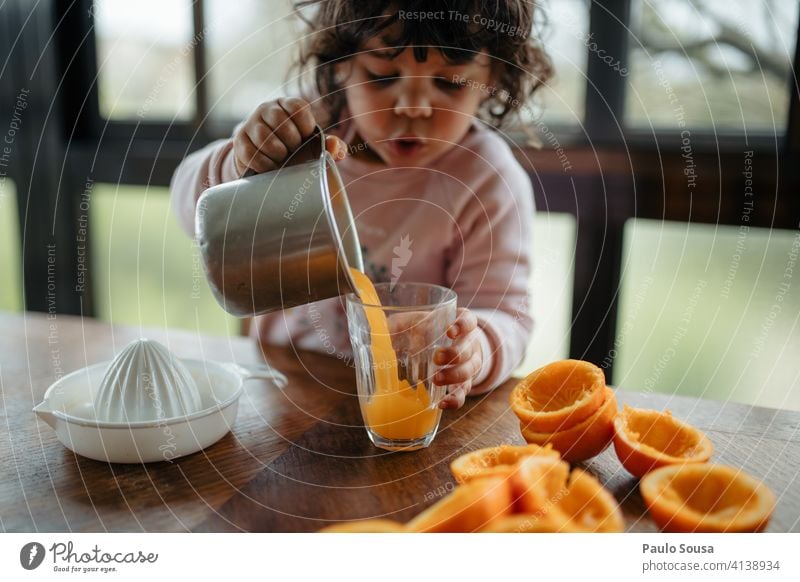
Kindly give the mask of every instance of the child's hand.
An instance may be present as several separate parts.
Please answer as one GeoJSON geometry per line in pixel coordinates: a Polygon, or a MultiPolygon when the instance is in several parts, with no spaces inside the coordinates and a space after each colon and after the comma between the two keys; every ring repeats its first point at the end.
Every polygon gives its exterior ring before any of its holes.
{"type": "MultiPolygon", "coordinates": [[[[233,148],[236,170],[241,177],[250,172],[261,173],[279,168],[293,151],[297,149],[315,130],[316,121],[307,102],[298,98],[284,98],[273,101],[265,102],[258,106],[237,129],[233,137],[233,148]]],[[[341,139],[329,135],[326,139],[326,148],[336,160],[344,159],[346,153],[346,145],[341,139]]]]}
{"type": "Polygon", "coordinates": [[[433,382],[438,385],[450,385],[449,393],[444,397],[439,406],[443,409],[458,409],[464,404],[465,398],[472,388],[472,381],[482,368],[483,357],[476,316],[466,308],[459,308],[456,320],[448,330],[448,336],[455,341],[450,347],[438,349],[434,357],[434,364],[447,366],[435,374],[433,382]]]}

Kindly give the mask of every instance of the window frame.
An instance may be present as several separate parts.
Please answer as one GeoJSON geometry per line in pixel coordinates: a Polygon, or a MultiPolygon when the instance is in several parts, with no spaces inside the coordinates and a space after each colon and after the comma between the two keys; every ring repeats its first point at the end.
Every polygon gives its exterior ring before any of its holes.
{"type": "MultiPolygon", "coordinates": [[[[39,139],[20,138],[20,152],[9,174],[18,185],[21,232],[26,238],[23,253],[26,309],[48,311],[48,305],[41,291],[46,288],[47,243],[55,238],[62,249],[72,247],[78,235],[79,203],[85,181],[168,185],[174,169],[186,155],[215,139],[230,135],[233,125],[208,118],[206,39],[200,32],[205,29],[204,0],[192,1],[193,31],[198,42],[194,45],[195,117],[187,122],[128,122],[102,119],[99,112],[96,51],[92,0],[76,0],[72,3],[42,0],[32,7],[24,0],[7,0],[5,13],[22,32],[22,44],[0,48],[12,57],[15,51],[23,51],[20,58],[12,59],[14,87],[29,85],[37,99],[28,115],[39,139]],[[44,208],[56,214],[54,236],[48,224],[36,222],[29,214],[30,208],[44,208]],[[47,157],[37,156],[42,138],[49,149],[47,157]],[[39,73],[25,80],[33,69],[39,73]],[[24,26],[32,18],[35,27],[24,26]]],[[[587,164],[576,173],[586,173],[586,185],[573,200],[562,197],[549,209],[571,212],[578,218],[571,355],[600,362],[613,346],[624,221],[635,217],[737,223],[729,200],[718,200],[720,193],[703,194],[686,214],[680,194],[664,191],[665,198],[674,197],[678,210],[637,206],[638,187],[633,162],[644,159],[644,168],[678,152],[679,132],[651,132],[617,126],[617,119],[624,119],[625,78],[611,70],[587,49],[587,84],[584,129],[555,123],[548,124],[564,148],[587,164]],[[703,213],[692,210],[705,204],[713,210],[703,213]]],[[[780,226],[799,213],[800,169],[789,160],[800,153],[800,103],[798,99],[800,37],[798,33],[790,87],[791,99],[785,134],[778,142],[774,135],[691,133],[696,153],[716,163],[733,165],[745,146],[780,168],[775,194],[781,205],[777,221],[753,225],[780,226]]],[[[627,27],[630,20],[631,0],[611,0],[601,3],[593,0],[589,6],[589,31],[613,53],[621,55],[622,67],[629,61],[627,27]]],[[[75,248],[59,259],[59,313],[93,314],[91,289],[79,294],[70,289],[70,280],[79,262],[75,248]]],[[[554,154],[546,148],[539,152],[524,147],[523,135],[512,133],[521,160],[536,183],[537,164],[554,154]]],[[[543,208],[552,202],[535,186],[538,207],[543,208]]]]}
{"type": "MultiPolygon", "coordinates": [[[[616,73],[587,48],[587,82],[583,128],[561,122],[547,123],[562,145],[574,147],[598,146],[603,147],[626,147],[636,149],[652,149],[654,138],[667,143],[680,143],[680,131],[656,127],[651,131],[618,123],[625,118],[626,78],[616,73]]],[[[197,141],[201,145],[230,135],[235,124],[214,119],[208,111],[208,70],[205,46],[206,41],[204,0],[192,0],[193,35],[197,40],[193,52],[195,115],[191,121],[137,123],[118,120],[107,120],[100,116],[96,82],[91,85],[94,95],[91,105],[92,138],[99,139],[103,135],[116,139],[131,140],[197,141]]],[[[602,3],[592,0],[589,9],[589,34],[610,54],[619,55],[620,66],[627,67],[629,60],[628,28],[630,23],[632,0],[609,0],[602,3]]],[[[777,136],[765,131],[754,131],[747,134],[723,129],[718,131],[692,130],[693,143],[701,150],[717,151],[721,148],[740,152],[743,146],[760,151],[773,151],[777,136]]],[[[785,129],[779,138],[781,145],[797,140],[797,123],[793,121],[792,111],[796,108],[796,88],[790,79],[786,90],[795,93],[795,99],[790,99],[790,110],[785,129]]],[[[93,23],[89,22],[89,29],[80,31],[88,35],[96,74],[96,45],[93,23]]],[[[513,130],[506,133],[517,146],[525,147],[525,132],[513,130]]],[[[87,14],[92,14],[93,0],[77,0],[87,14]]],[[[797,57],[793,68],[797,72],[797,57]]]]}

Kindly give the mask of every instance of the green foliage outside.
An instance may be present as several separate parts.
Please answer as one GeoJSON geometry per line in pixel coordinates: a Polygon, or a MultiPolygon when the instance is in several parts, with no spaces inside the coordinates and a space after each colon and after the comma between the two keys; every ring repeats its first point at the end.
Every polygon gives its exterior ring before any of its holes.
{"type": "Polygon", "coordinates": [[[800,340],[800,232],[736,227],[640,220],[627,223],[622,290],[617,328],[617,359],[613,382],[629,390],[672,393],[800,410],[800,375],[797,364],[800,340]]]}
{"type": "Polygon", "coordinates": [[[223,334],[238,333],[238,321],[224,312],[213,297],[205,279],[199,253],[192,240],[180,228],[170,208],[167,188],[123,186],[98,184],[92,194],[90,221],[92,236],[92,273],[98,317],[116,324],[189,329],[200,333],[223,334]]]}

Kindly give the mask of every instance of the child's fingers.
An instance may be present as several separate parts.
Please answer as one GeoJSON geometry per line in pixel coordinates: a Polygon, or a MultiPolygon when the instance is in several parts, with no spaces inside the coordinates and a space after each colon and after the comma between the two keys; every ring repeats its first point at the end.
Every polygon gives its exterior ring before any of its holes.
{"type": "Polygon", "coordinates": [[[240,175],[244,175],[249,170],[259,173],[267,172],[276,168],[275,164],[270,158],[259,151],[252,142],[246,132],[241,132],[234,141],[234,155],[236,168],[240,175]]]}
{"type": "MultiPolygon", "coordinates": [[[[317,125],[309,104],[305,100],[297,98],[286,98],[263,103],[257,107],[242,126],[238,128],[234,137],[234,149],[236,170],[243,176],[251,172],[262,173],[281,167],[292,152],[302,145],[303,141],[314,133],[317,125]]],[[[336,144],[336,156],[341,156],[342,145],[336,144]]]]}
{"type": "Polygon", "coordinates": [[[468,361],[463,363],[438,370],[434,376],[433,383],[439,385],[448,385],[471,381],[477,374],[481,366],[480,354],[473,354],[468,361]]]}
{"type": "Polygon", "coordinates": [[[471,341],[459,341],[448,347],[438,349],[434,356],[434,363],[438,365],[450,365],[468,361],[475,349],[471,341]]]}
{"type": "Polygon", "coordinates": [[[336,161],[344,160],[347,154],[347,146],[343,140],[335,136],[326,136],[326,149],[336,161]]]}
{"type": "Polygon", "coordinates": [[[456,320],[448,329],[448,335],[452,340],[462,335],[465,335],[469,333],[477,327],[477,318],[471,311],[465,308],[459,308],[456,320]]]}
{"type": "Polygon", "coordinates": [[[256,123],[245,126],[245,133],[250,139],[252,145],[257,149],[260,154],[269,158],[277,167],[285,160],[288,155],[289,151],[283,143],[273,135],[273,131],[270,127],[263,123],[256,123]]]}
{"type": "Polygon", "coordinates": [[[303,138],[307,138],[315,131],[316,123],[309,104],[305,100],[298,98],[285,98],[278,99],[278,103],[281,107],[289,116],[294,124],[300,132],[303,138]]]}
{"type": "Polygon", "coordinates": [[[471,388],[471,384],[462,384],[455,387],[451,387],[450,391],[440,402],[438,407],[444,410],[449,409],[457,409],[464,405],[467,394],[471,388]]]}
{"type": "Polygon", "coordinates": [[[300,130],[290,118],[289,114],[279,105],[272,104],[261,111],[261,119],[271,130],[274,135],[284,144],[288,151],[293,151],[301,145],[303,140],[300,130]]]}

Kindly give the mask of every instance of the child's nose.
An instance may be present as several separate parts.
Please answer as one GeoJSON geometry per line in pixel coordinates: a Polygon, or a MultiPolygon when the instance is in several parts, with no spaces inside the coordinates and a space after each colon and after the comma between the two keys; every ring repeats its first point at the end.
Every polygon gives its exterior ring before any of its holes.
{"type": "Polygon", "coordinates": [[[398,97],[393,111],[398,115],[404,115],[411,118],[426,117],[430,117],[432,113],[431,103],[422,92],[404,92],[398,97]]]}

